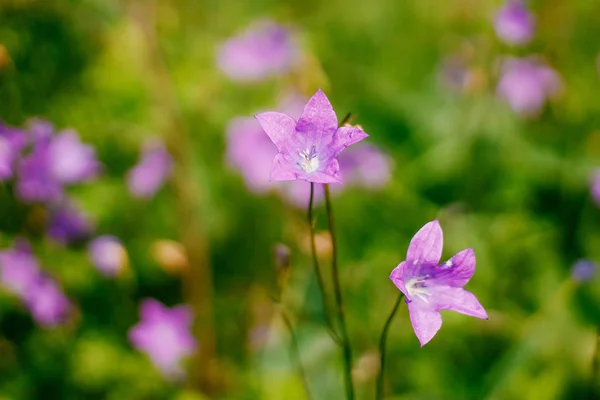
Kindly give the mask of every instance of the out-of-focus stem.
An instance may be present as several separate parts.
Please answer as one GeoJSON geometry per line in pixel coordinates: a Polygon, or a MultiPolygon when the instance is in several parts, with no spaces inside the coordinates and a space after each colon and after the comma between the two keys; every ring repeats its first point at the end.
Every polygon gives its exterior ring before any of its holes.
{"type": "Polygon", "coordinates": [[[314,183],[310,182],[310,189],[309,204],[307,213],[310,232],[310,241],[311,251],[315,273],[318,282],[319,290],[321,294],[324,317],[326,322],[326,325],[330,335],[335,342],[340,345],[341,341],[335,330],[331,319],[324,281],[319,264],[316,248],[315,233],[315,224],[313,215],[314,195],[314,183]]]}
{"type": "Polygon", "coordinates": [[[293,325],[290,319],[285,311],[282,306],[280,313],[283,320],[288,330],[290,337],[290,355],[294,362],[303,385],[305,392],[307,400],[312,400],[308,380],[302,363],[298,341],[293,325]]]}
{"type": "Polygon", "coordinates": [[[189,265],[182,278],[184,300],[193,307],[195,316],[193,332],[199,341],[198,352],[193,356],[192,370],[189,376],[189,385],[209,394],[214,393],[217,386],[215,369],[217,365],[216,352],[216,340],[214,319],[212,273],[209,261],[208,241],[202,222],[202,191],[198,186],[197,180],[193,178],[193,160],[190,152],[192,148],[190,139],[186,131],[170,76],[161,53],[156,34],[156,2],[152,1],[139,2],[134,0],[129,4],[132,15],[143,33],[146,41],[149,70],[156,102],[164,114],[164,128],[163,135],[166,145],[174,160],[174,168],[171,185],[174,195],[180,239],[187,253],[189,265]]]}
{"type": "Polygon", "coordinates": [[[336,236],[330,191],[328,183],[325,187],[326,209],[328,218],[328,222],[332,245],[332,278],[334,289],[336,308],[340,328],[344,360],[344,373],[347,399],[354,400],[354,388],[352,380],[352,353],[348,334],[345,320],[343,300],[339,278],[337,258],[337,245],[336,236]]]}
{"type": "Polygon", "coordinates": [[[595,349],[593,355],[590,382],[590,398],[600,398],[600,327],[598,327],[595,334],[595,349]]]}
{"type": "Polygon", "coordinates": [[[386,354],[385,350],[387,337],[390,326],[393,319],[395,315],[404,296],[403,292],[399,292],[398,296],[391,312],[387,319],[383,329],[381,335],[379,343],[380,363],[380,368],[377,376],[376,389],[376,400],[381,400],[383,395],[383,389],[385,369],[386,358],[386,354]]]}

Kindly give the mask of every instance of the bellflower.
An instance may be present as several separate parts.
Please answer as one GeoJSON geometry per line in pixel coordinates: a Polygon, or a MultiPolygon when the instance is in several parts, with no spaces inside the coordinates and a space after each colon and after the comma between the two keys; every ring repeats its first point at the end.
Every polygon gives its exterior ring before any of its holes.
{"type": "Polygon", "coordinates": [[[500,9],[495,18],[494,23],[494,28],[499,39],[508,44],[515,45],[523,45],[528,43],[531,39],[534,33],[534,17],[526,8],[521,0],[508,0],[504,7],[500,9]]]}
{"type": "Polygon", "coordinates": [[[49,149],[49,166],[53,179],[65,184],[70,184],[91,179],[97,175],[100,165],[96,159],[95,150],[91,146],[82,144],[76,132],[74,131],[63,131],[50,140],[49,149]]]}
{"type": "Polygon", "coordinates": [[[533,59],[511,59],[504,62],[502,75],[497,87],[497,92],[500,97],[504,99],[515,112],[527,116],[535,116],[541,112],[546,101],[550,97],[558,93],[561,86],[561,80],[557,73],[551,68],[533,59]]]}
{"type": "Polygon", "coordinates": [[[270,21],[263,21],[250,27],[240,35],[227,40],[220,48],[217,57],[217,63],[222,72],[233,80],[243,82],[258,81],[274,75],[279,75],[288,71],[293,65],[298,55],[298,50],[289,31],[284,27],[270,21]]]}
{"type": "Polygon", "coordinates": [[[135,197],[142,198],[151,198],[161,188],[165,180],[170,176],[173,165],[173,161],[171,156],[161,141],[149,141],[144,144],[142,148],[142,152],[139,163],[130,170],[127,175],[127,181],[130,193],[135,197]]]}
{"type": "Polygon", "coordinates": [[[393,282],[404,295],[409,310],[411,322],[416,335],[422,347],[429,342],[441,328],[442,322],[440,310],[451,310],[479,318],[488,319],[487,313],[474,295],[462,288],[474,273],[476,261],[474,251],[469,248],[458,253],[445,263],[439,265],[443,244],[443,235],[439,222],[435,220],[428,223],[419,230],[412,239],[408,248],[406,260],[402,262],[392,271],[390,278],[393,282]]]}
{"type": "Polygon", "coordinates": [[[64,321],[69,310],[70,305],[69,301],[55,281],[48,277],[44,276],[40,276],[27,290],[25,294],[25,302],[31,313],[35,321],[39,324],[46,327],[53,327],[64,321]]]}
{"type": "Polygon", "coordinates": [[[598,267],[593,261],[585,259],[581,259],[576,261],[571,270],[571,277],[574,281],[579,282],[584,282],[593,279],[596,274],[598,270],[598,267]]]}
{"type": "Polygon", "coordinates": [[[14,169],[14,165],[20,152],[26,144],[26,136],[24,132],[18,129],[5,125],[0,121],[0,182],[8,179],[13,176],[14,169]]]}
{"type": "Polygon", "coordinates": [[[361,143],[352,147],[340,154],[339,158],[340,170],[344,173],[346,183],[356,186],[372,189],[380,188],[386,185],[390,179],[391,175],[392,164],[390,158],[377,147],[373,145],[361,143]]]}
{"type": "Polygon", "coordinates": [[[104,235],[96,238],[88,244],[88,255],[98,270],[105,275],[111,277],[119,274],[126,265],[127,263],[127,253],[120,241],[116,237],[109,235],[104,235]]]}
{"type": "Polygon", "coordinates": [[[191,334],[190,329],[193,318],[192,313],[188,306],[182,305],[171,308],[166,307],[155,299],[146,299],[142,301],[140,309],[141,321],[131,329],[128,334],[130,341],[135,348],[147,354],[155,366],[167,377],[180,377],[183,373],[181,362],[183,358],[192,354],[198,345],[195,339],[191,334]]]}
{"type": "Polygon", "coordinates": [[[60,201],[63,197],[63,188],[61,183],[54,179],[50,168],[49,141],[43,140],[36,144],[30,153],[20,160],[17,171],[18,177],[16,188],[16,193],[20,200],[26,203],[34,203],[39,202],[44,203],[48,202],[50,203],[60,201]]]}
{"type": "Polygon", "coordinates": [[[93,229],[90,221],[85,213],[70,202],[65,202],[58,207],[52,210],[47,231],[48,235],[57,241],[63,244],[67,244],[73,242],[86,239],[91,233],[93,229]]]}
{"type": "Polygon", "coordinates": [[[49,141],[54,134],[54,126],[48,121],[43,119],[37,118],[33,118],[28,121],[27,125],[30,138],[33,143],[37,143],[41,141],[49,141]]]}
{"type": "Polygon", "coordinates": [[[362,129],[352,126],[345,126],[338,128],[338,121],[332,106],[325,94],[319,89],[314,96],[309,100],[301,116],[298,121],[286,114],[275,112],[265,112],[255,116],[265,131],[277,148],[278,152],[273,161],[271,169],[271,181],[303,180],[316,183],[342,183],[337,155],[345,148],[369,136],[362,129]]]}
{"type": "Polygon", "coordinates": [[[29,245],[26,241],[17,241],[14,247],[10,249],[0,251],[0,279],[4,287],[11,292],[21,298],[25,296],[26,291],[33,286],[41,274],[37,261],[30,250],[29,245]]]}

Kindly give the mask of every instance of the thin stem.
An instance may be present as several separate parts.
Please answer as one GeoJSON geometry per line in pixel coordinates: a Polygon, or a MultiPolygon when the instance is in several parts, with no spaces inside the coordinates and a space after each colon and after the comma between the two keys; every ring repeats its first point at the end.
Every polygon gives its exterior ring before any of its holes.
{"type": "Polygon", "coordinates": [[[340,327],[344,360],[344,371],[347,399],[354,400],[354,389],[352,379],[352,353],[348,334],[345,319],[343,301],[338,271],[336,235],[329,184],[325,184],[326,209],[328,218],[328,222],[332,246],[332,278],[334,289],[336,305],[336,309],[340,327]]]}
{"type": "Polygon", "coordinates": [[[288,330],[290,337],[290,355],[296,365],[296,367],[304,388],[307,400],[312,400],[312,397],[310,393],[309,385],[307,377],[303,367],[300,355],[300,351],[297,337],[291,321],[284,309],[281,309],[281,315],[284,322],[288,330]]]}
{"type": "Polygon", "coordinates": [[[404,296],[404,294],[400,291],[398,296],[391,312],[386,322],[382,331],[379,344],[380,360],[380,367],[377,378],[376,391],[376,400],[381,400],[383,395],[383,388],[385,368],[386,356],[385,348],[388,332],[392,321],[395,315],[404,296]]]}
{"type": "Polygon", "coordinates": [[[310,193],[308,211],[308,221],[310,229],[310,242],[314,268],[322,298],[323,310],[326,323],[329,334],[336,343],[341,344],[341,341],[333,326],[330,315],[328,303],[326,295],[324,280],[320,268],[316,250],[315,231],[315,226],[313,214],[314,194],[314,183],[310,182],[310,193]]]}
{"type": "Polygon", "coordinates": [[[590,390],[591,398],[599,398],[600,394],[600,384],[598,383],[600,367],[600,327],[598,327],[595,334],[595,349],[593,355],[591,371],[590,390]]]}

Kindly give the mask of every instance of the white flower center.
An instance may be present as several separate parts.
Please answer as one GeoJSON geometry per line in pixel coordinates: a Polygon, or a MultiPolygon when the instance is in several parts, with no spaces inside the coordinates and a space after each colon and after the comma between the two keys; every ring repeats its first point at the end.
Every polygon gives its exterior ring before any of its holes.
{"type": "Polygon", "coordinates": [[[315,146],[312,146],[311,149],[299,150],[300,162],[299,160],[298,164],[303,171],[307,173],[311,173],[315,171],[319,168],[319,161],[316,152],[315,146]]]}
{"type": "Polygon", "coordinates": [[[408,293],[408,297],[412,298],[417,297],[426,303],[429,303],[429,298],[431,294],[426,286],[424,285],[425,279],[416,277],[407,281],[405,285],[408,293]]]}

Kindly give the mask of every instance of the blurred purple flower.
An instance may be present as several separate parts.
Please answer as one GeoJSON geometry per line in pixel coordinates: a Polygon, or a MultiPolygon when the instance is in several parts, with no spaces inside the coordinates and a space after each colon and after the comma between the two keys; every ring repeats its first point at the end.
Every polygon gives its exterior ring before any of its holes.
{"type": "Polygon", "coordinates": [[[127,253],[118,238],[110,235],[104,235],[96,238],[88,244],[88,255],[98,270],[105,275],[111,277],[120,273],[127,263],[127,253]]]}
{"type": "Polygon", "coordinates": [[[0,278],[3,286],[8,290],[22,299],[26,292],[36,281],[40,277],[41,273],[36,259],[31,252],[28,242],[24,240],[18,240],[15,244],[13,248],[0,251],[0,278]]]}
{"type": "Polygon", "coordinates": [[[63,196],[63,189],[61,184],[53,178],[50,168],[49,141],[41,141],[35,145],[30,154],[21,159],[18,168],[18,179],[16,187],[16,194],[24,203],[47,202],[57,202],[61,200],[63,196]]]}
{"type": "Polygon", "coordinates": [[[583,282],[591,280],[596,274],[598,270],[598,267],[593,261],[585,259],[581,259],[576,261],[571,270],[571,278],[577,282],[583,282]]]}
{"type": "Polygon", "coordinates": [[[338,127],[338,121],[332,106],[325,94],[319,89],[316,93],[308,102],[301,116],[298,121],[286,114],[275,112],[265,112],[255,116],[264,130],[279,150],[273,161],[271,169],[271,180],[276,181],[295,180],[299,179],[316,183],[342,183],[339,168],[339,164],[336,158],[343,149],[369,136],[360,127],[348,126],[338,127]]]}
{"type": "Polygon", "coordinates": [[[217,54],[217,65],[225,75],[236,81],[258,81],[273,75],[279,75],[288,71],[293,65],[298,56],[298,50],[292,39],[291,33],[286,28],[271,21],[262,21],[251,26],[241,34],[231,38],[222,44],[217,54]]]}
{"type": "Polygon", "coordinates": [[[32,142],[35,143],[42,141],[49,141],[54,133],[54,129],[53,125],[49,121],[42,119],[34,118],[29,120],[27,124],[30,137],[32,142]]]}
{"type": "Polygon", "coordinates": [[[70,202],[65,202],[53,210],[52,210],[47,232],[50,237],[63,244],[66,244],[86,239],[93,231],[92,226],[86,214],[70,202]]]}
{"type": "Polygon", "coordinates": [[[441,328],[442,320],[439,310],[451,310],[479,318],[488,319],[487,313],[474,295],[462,287],[469,281],[475,270],[475,255],[472,249],[467,249],[458,253],[445,263],[439,264],[443,246],[443,234],[438,221],[434,220],[422,227],[413,237],[408,248],[406,260],[402,262],[392,271],[390,278],[393,282],[404,295],[409,310],[411,322],[416,335],[422,346],[429,342],[441,328]]]}
{"type": "Polygon", "coordinates": [[[592,198],[596,204],[600,207],[600,168],[599,168],[593,173],[591,181],[591,194],[592,198]]]}
{"type": "Polygon", "coordinates": [[[142,198],[147,198],[151,197],[160,189],[164,182],[171,174],[173,163],[172,158],[161,141],[150,141],[143,144],[140,160],[127,174],[127,180],[130,193],[135,197],[142,198]]]}
{"type": "Polygon", "coordinates": [[[541,112],[547,99],[557,93],[561,86],[561,80],[557,73],[551,68],[541,63],[534,59],[527,58],[525,59],[511,59],[504,62],[501,79],[498,84],[497,91],[498,95],[506,101],[513,110],[517,113],[528,116],[535,116],[541,112]]]}
{"type": "Polygon", "coordinates": [[[69,184],[88,180],[95,177],[99,170],[100,165],[96,158],[95,151],[92,146],[82,144],[79,137],[75,131],[68,130],[60,133],[54,137],[50,142],[48,150],[49,154],[49,166],[52,178],[64,184],[69,184]]]}
{"type": "Polygon", "coordinates": [[[192,354],[198,345],[195,339],[191,334],[190,330],[193,318],[191,310],[185,305],[180,305],[170,309],[155,299],[146,299],[142,301],[140,308],[141,321],[130,329],[128,336],[130,341],[134,347],[148,355],[155,366],[167,377],[178,378],[184,374],[181,364],[183,358],[192,354]]]}
{"type": "Polygon", "coordinates": [[[40,276],[27,290],[25,294],[25,301],[33,317],[41,326],[52,327],[64,321],[69,310],[70,305],[68,300],[54,280],[44,276],[40,276]]]}
{"type": "Polygon", "coordinates": [[[24,131],[6,125],[0,122],[0,182],[12,177],[14,172],[15,163],[21,151],[26,144],[27,139],[24,131]]]}
{"type": "Polygon", "coordinates": [[[508,0],[504,7],[500,9],[495,18],[494,23],[494,28],[499,39],[508,44],[513,45],[524,45],[530,41],[534,33],[535,20],[533,15],[529,12],[521,0],[508,0]]]}
{"type": "Polygon", "coordinates": [[[391,175],[391,159],[386,155],[377,147],[373,145],[360,143],[352,147],[340,154],[339,158],[340,170],[342,171],[346,183],[352,185],[372,189],[380,188],[386,185],[390,179],[391,175]]]}

